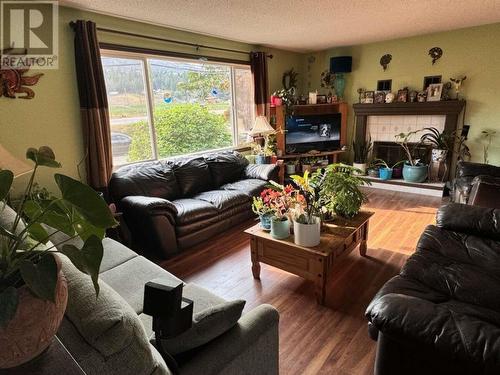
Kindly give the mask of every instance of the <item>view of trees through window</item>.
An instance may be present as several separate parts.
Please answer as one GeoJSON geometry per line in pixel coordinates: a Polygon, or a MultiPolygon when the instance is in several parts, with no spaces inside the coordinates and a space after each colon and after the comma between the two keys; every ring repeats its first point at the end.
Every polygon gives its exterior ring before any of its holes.
{"type": "Polygon", "coordinates": [[[253,84],[249,67],[241,65],[214,64],[205,62],[156,58],[150,58],[143,56],[118,56],[104,52],[102,59],[108,97],[111,123],[113,157],[115,166],[143,160],[155,159],[232,146],[245,141],[247,132],[252,128],[254,119],[253,84]]]}

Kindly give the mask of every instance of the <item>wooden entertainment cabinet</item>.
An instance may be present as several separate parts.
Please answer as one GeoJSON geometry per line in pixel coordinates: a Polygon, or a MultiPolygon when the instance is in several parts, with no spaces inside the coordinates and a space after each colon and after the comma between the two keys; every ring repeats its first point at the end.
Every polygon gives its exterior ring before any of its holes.
{"type": "MultiPolygon", "coordinates": [[[[275,117],[275,128],[277,132],[276,136],[278,153],[280,153],[279,158],[284,159],[297,159],[303,157],[312,157],[327,156],[333,162],[337,162],[339,153],[340,154],[345,151],[340,150],[316,153],[294,154],[286,154],[285,143],[285,110],[284,106],[279,106],[275,107],[271,107],[270,115],[275,117]]],[[[339,103],[307,105],[297,105],[293,106],[292,113],[295,115],[311,115],[332,114],[341,113],[340,143],[341,147],[347,146],[347,118],[348,104],[344,102],[339,103]]]]}

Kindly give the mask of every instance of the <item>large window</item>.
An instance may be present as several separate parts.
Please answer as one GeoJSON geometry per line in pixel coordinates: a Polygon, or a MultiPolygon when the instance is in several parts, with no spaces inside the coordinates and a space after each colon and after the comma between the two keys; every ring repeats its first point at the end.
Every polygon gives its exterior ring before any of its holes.
{"type": "Polygon", "coordinates": [[[111,123],[113,160],[115,166],[136,162],[235,146],[244,142],[254,120],[253,85],[250,69],[247,65],[236,65],[189,60],[146,56],[134,54],[118,54],[114,52],[102,51],[102,58],[109,105],[111,123]]]}

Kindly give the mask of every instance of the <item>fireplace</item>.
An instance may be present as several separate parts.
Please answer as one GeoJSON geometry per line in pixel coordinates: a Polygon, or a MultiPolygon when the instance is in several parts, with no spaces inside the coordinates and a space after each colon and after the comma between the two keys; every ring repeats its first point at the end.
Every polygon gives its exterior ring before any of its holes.
{"type": "MultiPolygon", "coordinates": [[[[402,147],[398,144],[394,142],[385,142],[373,141],[373,158],[378,158],[386,161],[389,166],[391,166],[402,160],[408,159],[402,147]]],[[[419,145],[415,150],[416,155],[423,161],[428,162],[430,161],[431,152],[431,148],[425,145],[419,145]]],[[[410,144],[412,150],[416,144],[410,144]]]]}

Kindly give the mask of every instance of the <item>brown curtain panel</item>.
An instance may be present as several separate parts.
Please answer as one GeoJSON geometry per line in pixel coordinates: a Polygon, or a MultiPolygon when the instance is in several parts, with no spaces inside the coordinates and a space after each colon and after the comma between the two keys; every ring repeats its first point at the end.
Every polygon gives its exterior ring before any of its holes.
{"type": "Polygon", "coordinates": [[[106,89],[96,28],[96,24],[90,21],[79,20],[71,23],[75,33],[75,60],[80,102],[80,108],[83,130],[87,179],[87,183],[95,189],[106,193],[109,180],[113,169],[112,160],[111,137],[106,89]]]}
{"type": "Polygon", "coordinates": [[[253,76],[255,93],[254,91],[254,99],[256,107],[256,111],[258,116],[262,115],[267,116],[269,113],[269,105],[268,98],[269,100],[268,85],[269,87],[268,77],[267,56],[265,52],[251,52],[250,57],[251,71],[253,76]]]}

